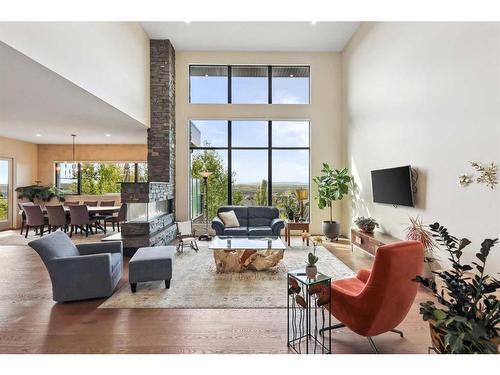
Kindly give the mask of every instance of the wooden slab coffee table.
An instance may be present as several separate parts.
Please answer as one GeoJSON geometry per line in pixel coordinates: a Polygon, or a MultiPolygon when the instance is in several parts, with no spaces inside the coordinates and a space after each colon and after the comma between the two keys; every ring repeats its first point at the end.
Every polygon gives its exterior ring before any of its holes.
{"type": "Polygon", "coordinates": [[[248,269],[259,271],[266,270],[277,265],[283,257],[286,246],[279,237],[249,237],[222,237],[215,237],[209,248],[213,251],[217,272],[221,273],[234,272],[242,272],[248,269]]]}

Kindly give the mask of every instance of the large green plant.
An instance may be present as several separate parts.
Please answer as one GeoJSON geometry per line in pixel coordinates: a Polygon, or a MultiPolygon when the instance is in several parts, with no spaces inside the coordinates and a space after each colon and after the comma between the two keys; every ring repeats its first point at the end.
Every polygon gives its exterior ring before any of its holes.
{"type": "Polygon", "coordinates": [[[440,306],[436,306],[432,301],[421,303],[420,313],[425,321],[435,321],[435,326],[446,332],[444,339],[445,352],[450,353],[498,353],[497,345],[491,339],[498,339],[500,333],[500,302],[493,293],[500,288],[500,282],[484,272],[487,259],[493,246],[498,243],[498,239],[486,239],[482,242],[479,250],[476,254],[477,261],[472,262],[473,266],[461,263],[461,258],[463,251],[471,242],[466,238],[459,239],[449,234],[447,229],[437,222],[429,226],[436,240],[448,253],[452,269],[434,272],[444,283],[444,289],[439,291],[434,280],[417,276],[415,280],[433,292],[440,306]]]}
{"type": "Polygon", "coordinates": [[[29,185],[31,186],[18,187],[14,190],[18,193],[18,199],[26,199],[32,202],[38,201],[45,202],[49,202],[52,198],[56,198],[61,202],[65,201],[64,192],[60,189],[54,186],[29,185]]]}
{"type": "Polygon", "coordinates": [[[318,206],[321,210],[329,206],[330,222],[333,222],[333,202],[340,200],[346,195],[348,194],[352,186],[352,178],[349,174],[347,168],[337,169],[332,169],[327,163],[323,163],[322,174],[321,176],[314,177],[313,180],[317,185],[317,195],[315,198],[318,202],[318,206]]]}

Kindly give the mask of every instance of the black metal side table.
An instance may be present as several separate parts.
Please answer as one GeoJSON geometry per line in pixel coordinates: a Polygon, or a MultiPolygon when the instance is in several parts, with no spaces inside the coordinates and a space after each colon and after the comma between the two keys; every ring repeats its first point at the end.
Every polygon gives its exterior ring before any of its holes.
{"type": "Polygon", "coordinates": [[[288,272],[287,283],[287,345],[298,354],[331,354],[331,331],[329,330],[320,335],[320,329],[331,326],[331,315],[327,307],[329,307],[331,298],[331,277],[317,272],[315,279],[308,279],[304,268],[288,272]]]}

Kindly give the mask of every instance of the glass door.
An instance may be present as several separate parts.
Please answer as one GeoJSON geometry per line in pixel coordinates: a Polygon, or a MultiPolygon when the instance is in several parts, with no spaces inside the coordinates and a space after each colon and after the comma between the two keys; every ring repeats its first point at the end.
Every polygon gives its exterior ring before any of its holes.
{"type": "Polygon", "coordinates": [[[8,229],[12,227],[12,161],[11,159],[0,158],[0,230],[8,229]]]}

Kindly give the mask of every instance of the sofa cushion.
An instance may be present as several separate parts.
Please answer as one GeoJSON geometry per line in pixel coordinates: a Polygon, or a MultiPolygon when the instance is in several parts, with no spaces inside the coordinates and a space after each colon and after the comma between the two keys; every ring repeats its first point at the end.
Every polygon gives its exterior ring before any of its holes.
{"type": "Polygon", "coordinates": [[[233,210],[225,212],[219,212],[218,217],[223,221],[225,228],[226,228],[240,227],[240,224],[233,210]]]}
{"type": "Polygon", "coordinates": [[[248,209],[248,227],[270,226],[272,220],[279,217],[279,213],[278,209],[274,207],[262,206],[249,206],[248,209]]]}
{"type": "Polygon", "coordinates": [[[234,211],[235,214],[241,227],[247,227],[248,225],[248,208],[245,206],[223,206],[218,209],[218,213],[223,212],[234,211]]]}
{"type": "Polygon", "coordinates": [[[225,228],[223,234],[223,235],[228,236],[238,236],[243,237],[248,235],[247,228],[248,227],[237,227],[233,228],[225,228]]]}
{"type": "Polygon", "coordinates": [[[56,231],[39,239],[29,242],[28,245],[34,249],[39,255],[45,264],[53,258],[76,256],[80,255],[78,250],[66,233],[60,231],[56,231]]]}
{"type": "Polygon", "coordinates": [[[254,226],[252,227],[248,227],[248,235],[251,236],[272,236],[274,235],[272,231],[271,227],[267,226],[254,226]]]}

